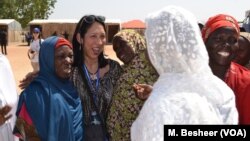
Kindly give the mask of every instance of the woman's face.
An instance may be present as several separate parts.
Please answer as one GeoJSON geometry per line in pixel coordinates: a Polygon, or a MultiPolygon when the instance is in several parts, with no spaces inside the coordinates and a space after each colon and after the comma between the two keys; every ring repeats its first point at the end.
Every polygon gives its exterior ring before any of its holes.
{"type": "Polygon", "coordinates": [[[64,79],[68,79],[70,76],[71,70],[71,66],[73,62],[73,52],[71,48],[65,45],[61,46],[63,47],[56,48],[55,53],[55,71],[57,76],[64,79]]]}
{"type": "Polygon", "coordinates": [[[235,59],[235,62],[244,66],[245,65],[249,62],[250,56],[250,41],[249,43],[248,39],[245,38],[240,36],[238,41],[239,45],[239,50],[235,59]]]}
{"type": "Polygon", "coordinates": [[[106,35],[105,31],[103,27],[100,23],[96,22],[94,22],[90,28],[88,30],[84,36],[83,39],[84,56],[93,59],[97,59],[99,55],[103,52],[104,48],[104,46],[106,43],[106,35]]]}
{"type": "Polygon", "coordinates": [[[135,54],[134,51],[127,41],[126,41],[123,39],[119,37],[116,37],[113,42],[113,49],[116,53],[117,57],[125,64],[127,64],[133,59],[135,54]]]}
{"type": "Polygon", "coordinates": [[[213,32],[208,38],[206,44],[205,42],[206,46],[210,59],[210,63],[215,63],[218,65],[226,66],[230,65],[231,61],[234,59],[239,48],[238,43],[238,35],[234,28],[230,27],[221,27],[213,32]]]}
{"type": "Polygon", "coordinates": [[[39,38],[39,34],[41,33],[37,32],[33,32],[33,35],[34,39],[38,39],[39,38]]]}

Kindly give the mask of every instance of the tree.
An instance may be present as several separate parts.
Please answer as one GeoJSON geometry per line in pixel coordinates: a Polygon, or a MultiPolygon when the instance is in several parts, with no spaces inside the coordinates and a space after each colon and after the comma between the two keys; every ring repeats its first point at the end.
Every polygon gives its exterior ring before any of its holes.
{"type": "Polygon", "coordinates": [[[0,0],[0,19],[15,19],[21,23],[22,27],[26,27],[29,22],[34,19],[46,19],[50,16],[49,15],[53,13],[54,6],[57,1],[58,0],[0,0]]]}

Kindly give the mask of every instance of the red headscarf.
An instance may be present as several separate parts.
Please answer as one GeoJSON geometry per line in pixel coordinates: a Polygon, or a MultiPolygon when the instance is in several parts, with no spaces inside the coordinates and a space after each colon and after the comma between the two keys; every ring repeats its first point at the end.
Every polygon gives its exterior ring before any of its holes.
{"type": "Polygon", "coordinates": [[[72,46],[71,43],[67,40],[65,38],[59,37],[56,44],[55,48],[58,48],[64,45],[66,45],[70,47],[72,50],[72,46]]]}
{"type": "Polygon", "coordinates": [[[210,34],[216,30],[217,29],[221,27],[233,27],[237,32],[239,36],[240,31],[239,26],[237,20],[233,17],[229,15],[223,14],[219,14],[209,18],[204,27],[202,30],[202,37],[205,43],[210,34]]]}

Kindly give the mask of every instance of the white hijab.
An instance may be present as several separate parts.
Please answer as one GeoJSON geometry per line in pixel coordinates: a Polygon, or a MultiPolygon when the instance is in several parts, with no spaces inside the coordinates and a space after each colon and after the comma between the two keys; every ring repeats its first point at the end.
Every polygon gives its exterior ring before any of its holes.
{"type": "Polygon", "coordinates": [[[10,114],[12,114],[12,118],[4,124],[0,126],[0,141],[14,141],[14,137],[16,141],[18,139],[12,134],[13,128],[15,124],[16,118],[15,114],[17,106],[18,98],[18,94],[16,88],[15,80],[13,75],[11,67],[8,60],[7,59],[4,55],[0,53],[0,107],[2,107],[6,105],[7,104],[11,106],[12,108],[10,114]]]}
{"type": "Polygon", "coordinates": [[[208,55],[205,46],[201,37],[200,32],[196,18],[190,12],[178,7],[173,6],[169,6],[155,13],[149,15],[146,19],[146,36],[148,47],[148,53],[151,62],[156,69],[160,76],[156,83],[154,84],[152,94],[145,103],[139,115],[133,124],[131,130],[131,135],[132,141],[163,141],[163,125],[170,124],[238,124],[238,113],[235,104],[235,98],[233,92],[225,83],[215,76],[213,75],[208,63],[208,55]]]}

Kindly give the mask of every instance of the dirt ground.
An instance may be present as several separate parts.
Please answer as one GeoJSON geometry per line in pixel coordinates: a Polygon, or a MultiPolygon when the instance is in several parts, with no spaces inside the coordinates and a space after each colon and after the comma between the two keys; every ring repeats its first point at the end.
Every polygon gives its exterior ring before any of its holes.
{"type": "MultiPolygon", "coordinates": [[[[7,58],[9,59],[14,75],[16,82],[18,93],[22,92],[21,91],[19,87],[18,87],[20,79],[21,81],[27,73],[32,71],[32,68],[29,60],[27,54],[28,48],[27,43],[10,43],[7,48],[7,54],[8,52],[7,58]]],[[[104,53],[108,55],[109,58],[116,60],[121,63],[119,59],[116,57],[115,53],[112,48],[112,45],[106,45],[105,48],[104,53]]]]}

